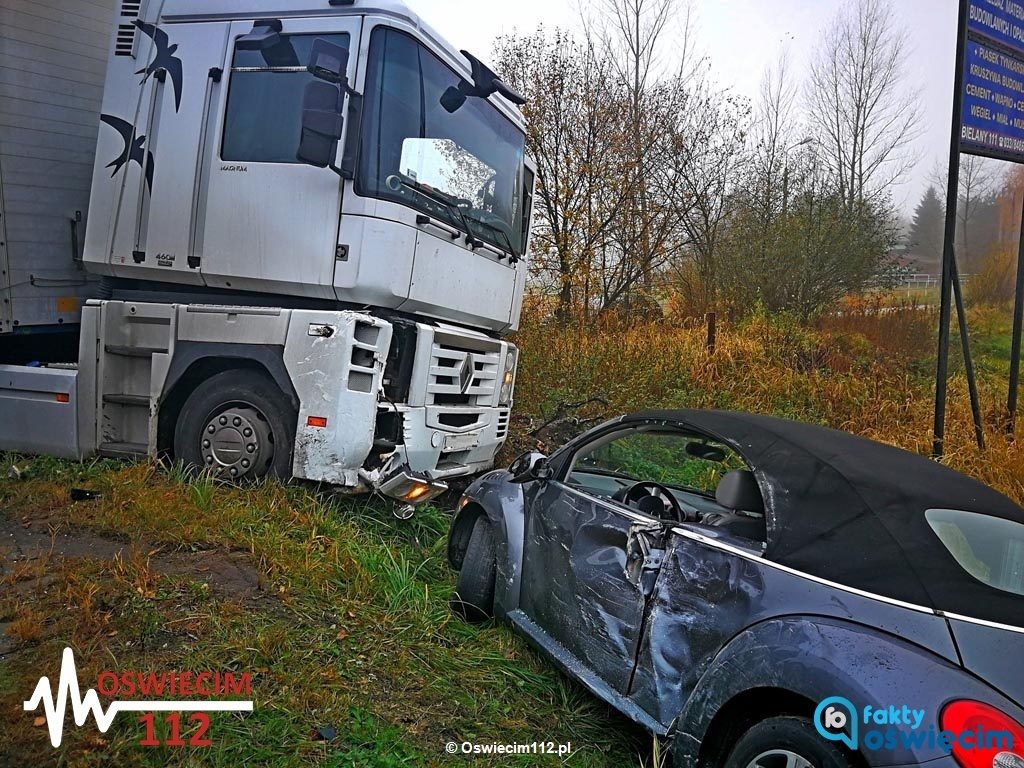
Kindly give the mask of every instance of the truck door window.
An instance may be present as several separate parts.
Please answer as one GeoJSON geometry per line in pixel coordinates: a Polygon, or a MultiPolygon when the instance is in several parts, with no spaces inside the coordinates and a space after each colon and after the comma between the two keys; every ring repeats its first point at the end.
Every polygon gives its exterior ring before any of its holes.
{"type": "Polygon", "coordinates": [[[323,38],[346,49],[349,45],[349,34],[326,34],[282,35],[282,43],[269,51],[235,50],[233,56],[221,151],[221,160],[240,162],[297,163],[296,152],[299,143],[302,103],[305,86],[315,78],[306,71],[313,40],[323,38]],[[282,57],[279,47],[290,45],[295,56],[282,57]],[[284,60],[298,64],[283,64],[284,60]]]}
{"type": "Polygon", "coordinates": [[[487,99],[470,98],[454,112],[447,112],[440,99],[447,89],[460,83],[460,75],[415,39],[390,27],[379,26],[372,32],[366,79],[364,117],[356,191],[362,195],[387,199],[425,212],[460,228],[471,227],[473,236],[506,250],[510,245],[517,254],[523,253],[524,235],[522,224],[524,175],[525,135],[487,99]],[[410,184],[430,191],[430,195],[418,193],[410,184]]]}

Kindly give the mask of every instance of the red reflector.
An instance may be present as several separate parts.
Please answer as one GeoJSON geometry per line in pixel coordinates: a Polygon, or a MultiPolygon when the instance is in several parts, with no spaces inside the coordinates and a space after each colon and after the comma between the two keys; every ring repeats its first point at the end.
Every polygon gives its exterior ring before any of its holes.
{"type": "Polygon", "coordinates": [[[313,427],[323,428],[327,426],[327,418],[325,417],[309,416],[307,419],[307,425],[313,427]]]}
{"type": "Polygon", "coordinates": [[[952,746],[953,757],[962,768],[992,768],[998,755],[1006,753],[1024,758],[1024,727],[999,710],[986,704],[969,700],[959,700],[951,703],[943,710],[941,718],[942,729],[960,737],[952,746]]]}
{"type": "Polygon", "coordinates": [[[63,403],[70,403],[70,395],[66,393],[57,393],[55,396],[56,402],[63,403]]]}

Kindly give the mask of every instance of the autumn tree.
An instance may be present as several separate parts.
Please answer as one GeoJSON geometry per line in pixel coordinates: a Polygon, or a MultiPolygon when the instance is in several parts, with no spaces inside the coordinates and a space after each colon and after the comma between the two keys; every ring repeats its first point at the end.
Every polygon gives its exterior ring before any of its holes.
{"type": "Polygon", "coordinates": [[[614,217],[627,192],[616,179],[621,162],[613,148],[617,146],[623,129],[624,97],[617,86],[607,56],[592,45],[577,42],[564,31],[539,29],[530,36],[507,36],[499,40],[494,53],[499,73],[528,99],[523,109],[528,125],[527,150],[537,164],[535,222],[532,244],[535,277],[557,296],[556,314],[565,321],[578,312],[585,313],[590,299],[597,255],[608,241],[614,217]]]}

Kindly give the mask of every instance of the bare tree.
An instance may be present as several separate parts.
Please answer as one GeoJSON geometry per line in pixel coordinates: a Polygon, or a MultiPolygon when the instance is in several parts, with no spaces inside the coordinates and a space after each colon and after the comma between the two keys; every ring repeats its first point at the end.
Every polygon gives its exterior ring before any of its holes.
{"type": "MultiPolygon", "coordinates": [[[[963,266],[970,265],[975,255],[972,234],[975,223],[984,218],[981,214],[986,209],[996,209],[996,192],[1002,185],[1004,173],[999,161],[993,160],[970,154],[962,154],[960,160],[959,185],[957,207],[957,254],[963,266]]],[[[948,186],[948,170],[937,160],[930,174],[930,180],[939,190],[941,200],[945,206],[945,192],[948,186]]],[[[985,242],[980,250],[985,251],[989,243],[985,242]]],[[[980,238],[988,242],[992,237],[980,238]]]]}
{"type": "Polygon", "coordinates": [[[681,148],[671,139],[680,114],[693,107],[690,78],[696,72],[690,6],[685,0],[601,0],[580,11],[588,37],[607,52],[617,83],[625,89],[628,108],[625,114],[627,129],[622,138],[622,177],[629,192],[617,221],[614,246],[608,253],[605,275],[614,278],[606,287],[603,299],[604,306],[620,304],[630,311],[636,308],[655,310],[655,278],[660,268],[681,246],[677,236],[682,232],[671,199],[676,196],[682,181],[667,154],[681,148]],[[671,58],[678,68],[663,67],[663,49],[670,39],[674,48],[671,58]]]}
{"type": "Polygon", "coordinates": [[[838,189],[849,205],[883,194],[890,185],[902,178],[915,161],[910,145],[919,134],[919,92],[905,87],[903,80],[908,48],[907,31],[898,29],[889,0],[849,0],[836,16],[815,53],[807,86],[809,116],[815,129],[822,158],[838,189]]]}
{"type": "Polygon", "coordinates": [[[752,136],[750,171],[755,179],[751,188],[759,193],[759,199],[753,201],[766,224],[785,206],[788,189],[789,154],[797,147],[807,143],[797,136],[806,129],[795,120],[798,89],[792,78],[787,54],[783,52],[774,64],[766,69],[760,85],[758,102],[756,103],[752,136]]]}
{"type": "Polygon", "coordinates": [[[681,121],[675,133],[676,149],[670,156],[680,165],[675,171],[683,183],[673,199],[674,210],[689,244],[682,257],[674,259],[670,265],[671,288],[687,302],[689,311],[703,313],[715,308],[719,282],[721,245],[727,231],[737,186],[747,170],[747,160],[744,149],[749,111],[746,101],[706,87],[681,121]]]}

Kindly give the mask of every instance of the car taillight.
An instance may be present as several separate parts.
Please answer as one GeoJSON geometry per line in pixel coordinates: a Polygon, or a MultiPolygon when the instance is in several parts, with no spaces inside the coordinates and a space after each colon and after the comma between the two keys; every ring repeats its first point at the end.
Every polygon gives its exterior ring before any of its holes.
{"type": "Polygon", "coordinates": [[[971,700],[957,700],[944,707],[941,717],[942,730],[958,737],[952,748],[954,758],[962,768],[1024,768],[1024,727],[1007,715],[992,706],[971,700]]]}

